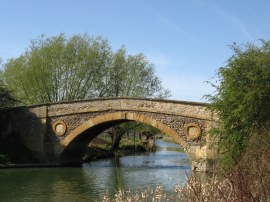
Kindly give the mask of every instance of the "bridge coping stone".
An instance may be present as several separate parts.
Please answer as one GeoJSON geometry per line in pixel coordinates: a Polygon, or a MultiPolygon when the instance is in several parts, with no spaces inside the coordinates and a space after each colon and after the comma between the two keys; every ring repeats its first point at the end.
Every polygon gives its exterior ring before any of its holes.
{"type": "Polygon", "coordinates": [[[208,103],[191,102],[181,101],[167,100],[140,98],[103,98],[101,99],[96,99],[82,100],[67,102],[63,102],[43,104],[38,105],[26,106],[24,107],[29,109],[29,111],[35,114],[36,118],[41,118],[65,115],[77,113],[82,113],[95,112],[115,110],[115,111],[120,110],[136,111],[149,112],[155,112],[167,114],[172,114],[179,115],[201,119],[216,119],[211,114],[207,107],[208,107],[208,103]]]}

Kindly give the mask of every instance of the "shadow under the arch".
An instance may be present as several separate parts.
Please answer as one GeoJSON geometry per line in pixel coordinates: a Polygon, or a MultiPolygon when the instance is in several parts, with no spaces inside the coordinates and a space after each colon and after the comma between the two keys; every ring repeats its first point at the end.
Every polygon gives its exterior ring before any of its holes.
{"type": "Polygon", "coordinates": [[[114,121],[109,121],[98,124],[86,130],[74,138],[65,148],[61,155],[60,159],[60,163],[64,166],[81,166],[83,162],[82,158],[85,153],[87,147],[90,142],[101,133],[106,130],[114,126],[122,123],[132,121],[130,120],[112,120],[114,121]]]}

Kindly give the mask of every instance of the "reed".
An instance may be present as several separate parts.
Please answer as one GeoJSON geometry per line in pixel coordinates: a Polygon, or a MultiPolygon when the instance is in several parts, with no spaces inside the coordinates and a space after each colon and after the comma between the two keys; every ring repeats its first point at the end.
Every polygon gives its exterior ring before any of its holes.
{"type": "Polygon", "coordinates": [[[225,202],[245,202],[249,201],[260,202],[270,202],[270,130],[267,130],[261,134],[257,134],[250,140],[250,144],[240,162],[239,162],[229,171],[222,171],[218,174],[213,175],[208,182],[200,182],[193,176],[187,177],[187,183],[184,185],[178,185],[169,193],[164,190],[162,186],[158,186],[155,188],[148,188],[144,190],[138,189],[134,194],[129,190],[126,191],[122,189],[117,190],[114,196],[110,198],[108,193],[103,194],[102,202],[156,202],[171,201],[175,202],[179,201],[205,201],[214,202],[218,201],[225,202]],[[223,173],[222,177],[220,177],[220,173],[223,173]]]}

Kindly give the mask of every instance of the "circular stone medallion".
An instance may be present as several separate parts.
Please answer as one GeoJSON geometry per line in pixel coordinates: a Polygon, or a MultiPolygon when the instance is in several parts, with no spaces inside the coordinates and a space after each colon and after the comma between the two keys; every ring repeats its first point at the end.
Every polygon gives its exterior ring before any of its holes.
{"type": "Polygon", "coordinates": [[[184,132],[187,137],[187,140],[195,140],[199,138],[201,134],[201,129],[198,124],[194,123],[188,123],[190,124],[185,124],[184,128],[184,132]]]}
{"type": "Polygon", "coordinates": [[[66,133],[67,129],[67,127],[64,121],[60,120],[58,120],[54,122],[52,126],[53,130],[57,136],[62,136],[66,133]]]}

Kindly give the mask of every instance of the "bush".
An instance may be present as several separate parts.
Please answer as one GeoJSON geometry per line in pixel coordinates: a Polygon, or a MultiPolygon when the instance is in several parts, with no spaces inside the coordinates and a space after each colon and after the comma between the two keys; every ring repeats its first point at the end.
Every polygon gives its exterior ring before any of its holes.
{"type": "Polygon", "coordinates": [[[233,56],[228,59],[226,67],[219,68],[218,73],[218,85],[213,85],[216,89],[216,94],[207,96],[209,101],[211,102],[211,108],[219,117],[220,121],[217,128],[212,130],[211,134],[217,139],[220,151],[223,157],[223,166],[230,165],[235,165],[241,158],[246,148],[252,134],[257,134],[259,139],[257,131],[265,125],[269,121],[270,107],[270,41],[261,40],[261,45],[247,44],[243,47],[238,46],[234,44],[230,47],[234,52],[233,56]]]}

